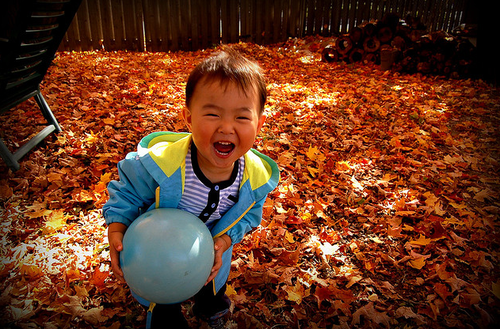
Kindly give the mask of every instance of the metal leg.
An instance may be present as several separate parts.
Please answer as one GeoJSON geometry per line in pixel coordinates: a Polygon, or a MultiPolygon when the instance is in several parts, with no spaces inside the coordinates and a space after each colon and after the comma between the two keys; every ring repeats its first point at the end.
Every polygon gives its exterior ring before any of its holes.
{"type": "Polygon", "coordinates": [[[12,171],[16,171],[20,169],[20,166],[14,156],[6,146],[0,138],[0,154],[2,158],[7,165],[12,171]]]}
{"type": "Polygon", "coordinates": [[[43,115],[49,124],[41,131],[27,142],[19,148],[12,154],[0,138],[0,154],[2,158],[7,165],[12,171],[16,171],[20,169],[18,161],[39,143],[52,132],[60,132],[61,129],[57,121],[50,108],[43,97],[39,91],[34,96],[37,103],[41,110],[43,115]]]}
{"type": "Polygon", "coordinates": [[[42,112],[42,113],[49,124],[54,125],[55,131],[60,132],[61,132],[61,129],[56,118],[55,117],[47,103],[40,91],[34,96],[34,97],[42,112]]]}

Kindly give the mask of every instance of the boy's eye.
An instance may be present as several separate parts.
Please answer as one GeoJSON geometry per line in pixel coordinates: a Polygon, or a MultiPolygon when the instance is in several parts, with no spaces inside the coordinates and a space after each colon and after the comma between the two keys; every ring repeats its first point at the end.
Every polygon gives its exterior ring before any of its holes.
{"type": "Polygon", "coordinates": [[[239,120],[250,120],[250,118],[248,117],[241,116],[236,118],[239,120]]]}

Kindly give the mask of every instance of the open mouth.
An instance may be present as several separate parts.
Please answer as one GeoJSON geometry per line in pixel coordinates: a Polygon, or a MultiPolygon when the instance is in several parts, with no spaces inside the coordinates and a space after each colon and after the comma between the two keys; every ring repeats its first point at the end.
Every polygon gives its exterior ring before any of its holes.
{"type": "Polygon", "coordinates": [[[224,156],[229,155],[234,148],[236,146],[232,143],[228,142],[215,142],[214,144],[214,148],[217,153],[224,156]]]}

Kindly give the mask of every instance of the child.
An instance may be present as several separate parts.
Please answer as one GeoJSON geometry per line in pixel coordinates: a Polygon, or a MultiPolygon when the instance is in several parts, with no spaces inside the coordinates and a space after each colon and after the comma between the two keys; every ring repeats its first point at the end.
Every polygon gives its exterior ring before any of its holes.
{"type": "MultiPolygon", "coordinates": [[[[190,74],[186,87],[186,107],[183,112],[184,119],[191,133],[158,132],[147,136],[140,142],[137,152],[132,152],[118,164],[120,180],[110,182],[108,189],[110,198],[103,208],[103,214],[107,222],[112,270],[119,280],[124,280],[119,263],[119,252],[123,250],[122,240],[127,227],[141,214],[153,208],[177,208],[193,213],[206,223],[214,238],[215,259],[211,274],[205,286],[194,298],[193,313],[206,321],[213,328],[222,328],[229,313],[230,301],[225,294],[226,284],[231,264],[232,246],[241,241],[245,234],[260,224],[263,205],[267,196],[278,184],[279,172],[275,162],[251,148],[265,120],[264,109],[266,98],[266,86],[260,67],[233,50],[227,49],[203,61],[190,74]]],[[[152,328],[187,328],[188,324],[181,312],[181,305],[153,305],[137,296],[142,305],[149,306],[148,323],[152,328]]]]}

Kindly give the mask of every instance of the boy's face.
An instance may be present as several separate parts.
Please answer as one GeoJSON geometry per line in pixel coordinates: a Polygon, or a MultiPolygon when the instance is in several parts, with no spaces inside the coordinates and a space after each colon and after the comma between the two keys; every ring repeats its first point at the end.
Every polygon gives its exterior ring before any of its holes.
{"type": "Polygon", "coordinates": [[[184,109],[183,116],[192,133],[193,140],[198,150],[198,159],[199,165],[204,174],[215,183],[215,180],[224,180],[229,178],[235,161],[243,155],[252,147],[256,137],[265,120],[265,116],[259,114],[260,105],[256,90],[247,90],[247,96],[236,84],[221,85],[219,81],[209,81],[201,80],[196,86],[191,100],[189,109],[184,109]]]}

